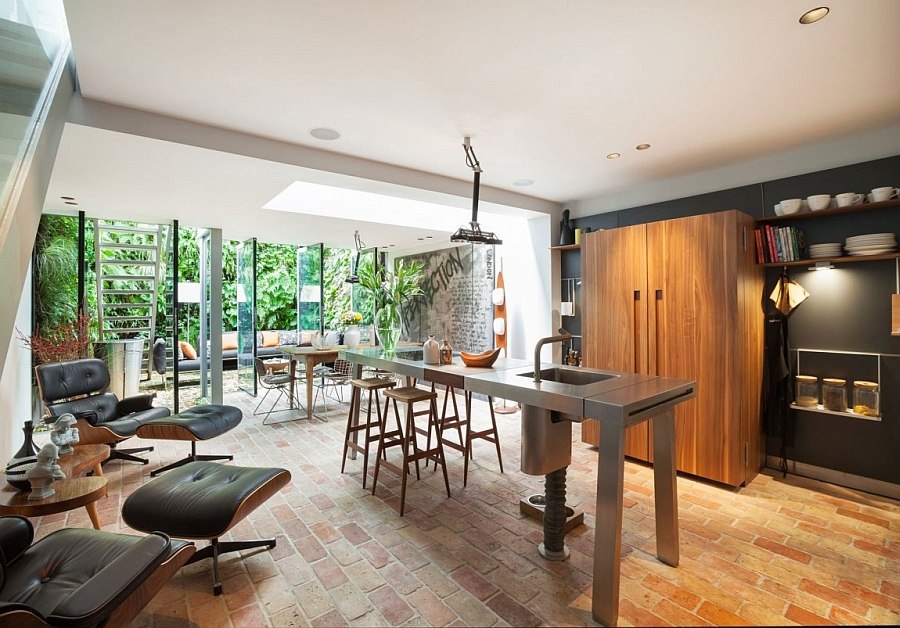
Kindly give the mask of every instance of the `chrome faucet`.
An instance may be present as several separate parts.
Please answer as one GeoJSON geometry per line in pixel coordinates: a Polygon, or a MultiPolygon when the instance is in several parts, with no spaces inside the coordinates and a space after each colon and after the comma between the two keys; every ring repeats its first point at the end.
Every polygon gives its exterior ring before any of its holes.
{"type": "Polygon", "coordinates": [[[563,328],[561,326],[558,331],[559,335],[539,339],[535,347],[534,356],[534,376],[533,380],[536,384],[541,382],[540,368],[541,358],[541,349],[546,344],[556,342],[563,342],[572,338],[572,334],[563,328]]]}

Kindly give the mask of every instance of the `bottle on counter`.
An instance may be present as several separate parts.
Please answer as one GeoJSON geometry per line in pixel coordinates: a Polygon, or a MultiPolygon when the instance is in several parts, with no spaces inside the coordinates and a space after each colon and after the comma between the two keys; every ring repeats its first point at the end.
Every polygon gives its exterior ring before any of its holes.
{"type": "Polygon", "coordinates": [[[443,339],[442,344],[440,348],[440,365],[447,365],[452,364],[452,354],[453,350],[447,339],[443,339]]]}
{"type": "Polygon", "coordinates": [[[823,400],[823,405],[825,409],[836,412],[847,412],[846,380],[838,378],[823,378],[822,394],[823,400]]]}
{"type": "Polygon", "coordinates": [[[869,381],[857,380],[853,382],[853,410],[855,414],[872,417],[879,417],[879,398],[878,383],[869,381]]]}
{"type": "Polygon", "coordinates": [[[423,362],[426,364],[440,364],[440,347],[433,335],[429,335],[423,346],[423,362]]]}

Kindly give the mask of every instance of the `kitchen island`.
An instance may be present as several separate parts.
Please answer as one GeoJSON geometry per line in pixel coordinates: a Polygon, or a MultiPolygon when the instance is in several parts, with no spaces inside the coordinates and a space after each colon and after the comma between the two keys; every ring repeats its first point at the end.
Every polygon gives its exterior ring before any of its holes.
{"type": "MultiPolygon", "coordinates": [[[[679,560],[677,499],[675,465],[675,405],[695,396],[695,381],[540,364],[540,372],[555,373],[557,381],[533,381],[534,365],[528,360],[500,359],[490,368],[470,368],[459,363],[459,357],[450,365],[429,365],[422,362],[422,348],[413,347],[388,354],[376,347],[341,351],[340,357],[354,364],[354,377],[360,377],[364,365],[427,381],[449,385],[468,391],[517,401],[524,405],[522,416],[523,472],[563,477],[571,455],[571,423],[587,418],[596,419],[600,426],[600,447],[598,464],[592,600],[592,616],[607,626],[617,625],[618,613],[624,472],[625,428],[645,421],[653,421],[654,483],[658,559],[670,566],[677,566],[679,560]],[[551,446],[565,440],[566,428],[569,435],[567,456],[551,446]],[[541,460],[526,469],[526,447],[541,460]],[[532,423],[545,423],[537,430],[532,423]]],[[[545,544],[549,540],[546,520],[550,518],[549,504],[545,517],[545,544]]]]}

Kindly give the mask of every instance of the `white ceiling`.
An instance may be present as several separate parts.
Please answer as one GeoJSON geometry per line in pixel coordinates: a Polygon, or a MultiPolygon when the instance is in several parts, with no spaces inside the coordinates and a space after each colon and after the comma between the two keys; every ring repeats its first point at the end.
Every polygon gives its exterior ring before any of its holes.
{"type": "MultiPolygon", "coordinates": [[[[210,0],[123,3],[119,0],[65,0],[80,89],[85,98],[471,182],[460,143],[469,134],[484,169],[482,184],[556,202],[617,197],[663,181],[691,178],[696,193],[730,186],[733,182],[699,175],[823,142],[861,136],[900,125],[900,84],[895,75],[900,55],[900,3],[895,0],[830,0],[831,13],[818,24],[803,26],[797,20],[815,1],[627,0],[546,2],[542,0],[330,2],[286,0],[251,3],[210,0]],[[307,131],[321,126],[339,129],[342,138],[329,142],[313,139],[307,131]],[[530,188],[513,187],[513,180],[533,179],[530,188]],[[636,152],[635,145],[646,142],[652,149],[636,152]]],[[[158,212],[194,225],[221,226],[243,236],[248,228],[279,221],[274,211],[259,209],[295,180],[314,180],[293,166],[72,124],[65,131],[47,202],[51,209],[59,195],[75,195],[89,214],[158,212]]],[[[358,222],[321,223],[312,218],[291,224],[290,231],[349,230],[358,222]]],[[[817,164],[815,154],[786,173],[782,162],[772,178],[833,165],[834,155],[817,164]]],[[[398,237],[422,237],[422,229],[381,225],[398,237]]],[[[900,152],[900,145],[877,149],[900,152]]]]}

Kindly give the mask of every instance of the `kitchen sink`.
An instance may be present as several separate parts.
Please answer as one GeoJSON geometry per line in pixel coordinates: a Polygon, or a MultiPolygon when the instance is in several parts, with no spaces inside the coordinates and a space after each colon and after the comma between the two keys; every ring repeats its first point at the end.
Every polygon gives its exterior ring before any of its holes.
{"type": "MultiPolygon", "coordinates": [[[[552,367],[540,370],[540,377],[542,381],[549,381],[573,385],[586,385],[618,377],[618,375],[607,373],[600,373],[576,368],[552,367]]],[[[534,378],[534,371],[530,372],[516,374],[522,377],[534,378]]]]}

